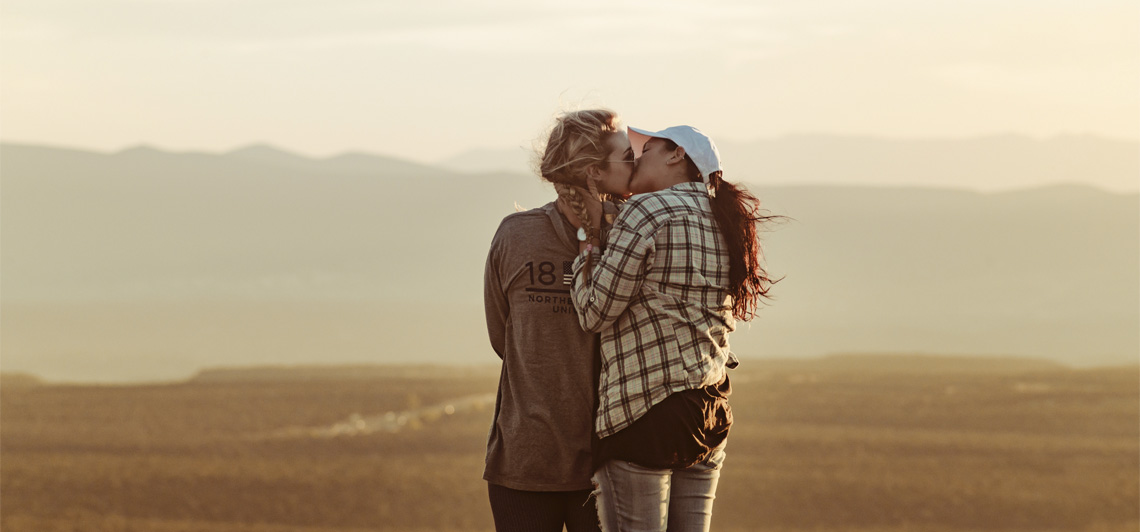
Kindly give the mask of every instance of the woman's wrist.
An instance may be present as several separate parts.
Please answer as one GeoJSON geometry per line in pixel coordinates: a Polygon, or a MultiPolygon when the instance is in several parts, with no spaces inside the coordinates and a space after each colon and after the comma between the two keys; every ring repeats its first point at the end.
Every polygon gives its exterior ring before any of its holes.
{"type": "Polygon", "coordinates": [[[600,252],[600,240],[596,237],[590,237],[585,240],[579,242],[579,251],[581,252],[599,250],[600,252]]]}

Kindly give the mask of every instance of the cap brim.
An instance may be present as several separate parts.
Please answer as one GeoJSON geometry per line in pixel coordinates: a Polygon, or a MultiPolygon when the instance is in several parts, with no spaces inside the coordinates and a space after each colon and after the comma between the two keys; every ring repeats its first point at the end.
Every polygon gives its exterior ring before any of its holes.
{"type": "Polygon", "coordinates": [[[634,152],[635,159],[640,158],[645,144],[650,138],[657,137],[656,132],[646,130],[627,126],[628,134],[631,145],[634,152]]]}

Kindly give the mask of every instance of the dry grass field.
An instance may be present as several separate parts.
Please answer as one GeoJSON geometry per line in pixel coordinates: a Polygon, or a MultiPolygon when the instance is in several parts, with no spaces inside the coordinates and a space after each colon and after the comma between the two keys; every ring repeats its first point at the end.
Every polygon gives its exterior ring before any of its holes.
{"type": "MultiPolygon", "coordinates": [[[[308,370],[211,372],[184,383],[119,386],[46,385],[8,375],[0,386],[0,526],[5,532],[116,531],[322,532],[378,530],[421,531],[491,531],[492,526],[481,476],[485,439],[493,407],[470,403],[451,412],[423,408],[495,392],[497,369],[363,368],[308,370]],[[319,434],[309,429],[351,426],[387,413],[417,412],[396,429],[319,434]]],[[[1140,519],[1140,368],[1077,370],[1044,364],[959,359],[844,357],[803,362],[747,361],[733,375],[735,420],[712,529],[719,531],[1138,531],[1140,519]]]]}

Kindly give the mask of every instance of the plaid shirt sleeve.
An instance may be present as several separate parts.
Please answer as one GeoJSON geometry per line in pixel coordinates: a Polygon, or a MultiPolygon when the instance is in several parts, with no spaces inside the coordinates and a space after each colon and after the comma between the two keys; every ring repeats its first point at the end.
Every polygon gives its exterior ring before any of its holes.
{"type": "Polygon", "coordinates": [[[575,260],[573,266],[573,296],[581,327],[586,331],[599,332],[612,325],[627,308],[645,280],[644,272],[653,264],[655,238],[651,231],[646,234],[646,225],[636,221],[645,215],[640,209],[632,208],[622,212],[633,216],[618,216],[609,234],[607,247],[604,253],[593,252],[592,269],[589,280],[585,275],[585,264],[586,254],[580,254],[575,260]]]}

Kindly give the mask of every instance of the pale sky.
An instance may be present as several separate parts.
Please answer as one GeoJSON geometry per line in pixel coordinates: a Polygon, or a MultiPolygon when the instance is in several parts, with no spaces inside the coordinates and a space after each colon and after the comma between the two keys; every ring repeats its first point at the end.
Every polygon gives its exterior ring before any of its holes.
{"type": "Polygon", "coordinates": [[[960,137],[1011,133],[1045,137],[1063,134],[1090,134],[1126,140],[1140,139],[1140,4],[1133,0],[844,0],[673,2],[539,2],[531,0],[421,2],[249,0],[3,0],[0,11],[0,140],[111,150],[146,143],[167,149],[220,151],[262,141],[310,155],[329,155],[354,149],[432,162],[472,148],[508,148],[531,143],[560,109],[604,105],[619,111],[629,123],[655,129],[686,122],[720,138],[743,141],[804,132],[905,138],[960,137]]]}

